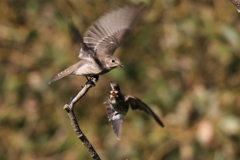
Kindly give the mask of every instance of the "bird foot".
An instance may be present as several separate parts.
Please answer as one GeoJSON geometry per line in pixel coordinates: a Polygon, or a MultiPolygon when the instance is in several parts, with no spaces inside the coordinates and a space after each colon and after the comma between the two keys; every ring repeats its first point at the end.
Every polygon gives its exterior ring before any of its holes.
{"type": "Polygon", "coordinates": [[[94,80],[97,82],[99,78],[99,75],[92,75],[94,76],[90,76],[90,80],[96,79],[94,80]]]}
{"type": "Polygon", "coordinates": [[[86,83],[86,85],[91,84],[89,85],[96,86],[94,82],[92,80],[88,80],[86,83]]]}
{"type": "Polygon", "coordinates": [[[91,84],[89,85],[95,86],[94,80],[96,82],[97,82],[99,78],[99,76],[97,75],[93,75],[92,77],[91,75],[89,79],[86,75],[87,83],[85,84],[91,84]]]}

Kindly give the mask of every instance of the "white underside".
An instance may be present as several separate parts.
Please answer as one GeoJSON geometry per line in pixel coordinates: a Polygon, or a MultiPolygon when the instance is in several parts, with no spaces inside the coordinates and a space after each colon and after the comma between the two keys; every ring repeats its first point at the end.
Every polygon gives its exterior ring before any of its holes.
{"type": "Polygon", "coordinates": [[[87,63],[85,64],[76,70],[73,74],[78,75],[85,76],[96,75],[100,74],[102,70],[98,67],[100,66],[97,66],[91,63],[87,63]]]}
{"type": "Polygon", "coordinates": [[[123,119],[124,115],[120,114],[119,113],[115,111],[113,116],[112,119],[112,120],[123,119]]]}

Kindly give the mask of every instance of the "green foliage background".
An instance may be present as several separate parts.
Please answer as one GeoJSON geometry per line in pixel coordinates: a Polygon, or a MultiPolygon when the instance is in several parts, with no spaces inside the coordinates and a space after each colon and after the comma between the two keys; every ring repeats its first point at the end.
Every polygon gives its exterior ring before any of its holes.
{"type": "MultiPolygon", "coordinates": [[[[96,87],[92,88],[82,100],[78,102],[75,109],[80,126],[103,160],[117,159],[142,160],[193,160],[230,160],[239,159],[240,155],[240,39],[240,16],[228,0],[201,0],[197,1],[183,0],[144,0],[148,5],[140,17],[136,26],[115,54],[124,64],[125,68],[118,68],[100,77],[96,87]],[[139,111],[128,113],[123,124],[121,141],[117,140],[107,119],[103,102],[107,100],[110,87],[109,80],[118,82],[123,92],[137,96],[149,105],[159,116],[167,127],[163,128],[159,127],[155,121],[145,114],[139,111]]],[[[68,29],[69,22],[73,21],[81,33],[85,32],[90,25],[106,11],[131,2],[127,1],[101,0],[71,0],[67,1],[47,0],[1,0],[0,5],[0,137],[0,160],[53,160],[57,159],[66,160],[90,160],[89,154],[73,132],[66,112],[62,109],[72,96],[76,95],[86,81],[84,77],[72,76],[67,77],[48,85],[48,82],[54,74],[78,61],[79,44],[71,40],[68,29]]]]}

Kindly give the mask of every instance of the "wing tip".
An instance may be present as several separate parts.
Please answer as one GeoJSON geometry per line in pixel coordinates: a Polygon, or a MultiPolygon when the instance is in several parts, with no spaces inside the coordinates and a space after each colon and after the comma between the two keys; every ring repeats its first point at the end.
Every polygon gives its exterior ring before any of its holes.
{"type": "Polygon", "coordinates": [[[161,125],[163,129],[165,127],[166,126],[162,123],[161,125]]]}
{"type": "Polygon", "coordinates": [[[163,129],[165,126],[161,120],[157,117],[156,118],[158,119],[155,119],[159,125],[160,125],[163,129]]]}

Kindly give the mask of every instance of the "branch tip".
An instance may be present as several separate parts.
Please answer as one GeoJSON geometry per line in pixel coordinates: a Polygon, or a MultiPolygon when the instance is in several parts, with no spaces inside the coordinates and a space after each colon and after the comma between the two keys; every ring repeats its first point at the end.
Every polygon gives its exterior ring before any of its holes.
{"type": "Polygon", "coordinates": [[[70,111],[69,104],[65,104],[63,108],[65,110],[68,112],[70,111]]]}

